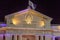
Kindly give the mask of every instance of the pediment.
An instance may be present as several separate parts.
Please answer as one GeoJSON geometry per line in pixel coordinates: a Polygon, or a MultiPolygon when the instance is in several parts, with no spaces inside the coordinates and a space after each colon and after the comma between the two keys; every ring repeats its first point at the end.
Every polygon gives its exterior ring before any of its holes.
{"type": "Polygon", "coordinates": [[[32,14],[36,16],[41,17],[48,20],[52,20],[52,18],[46,15],[44,15],[44,14],[34,10],[29,8],[26,9],[18,12],[16,12],[5,16],[5,18],[10,17],[14,15],[19,16],[17,15],[22,15],[27,13],[32,14]]]}
{"type": "Polygon", "coordinates": [[[15,27],[16,26],[25,27],[29,27],[30,29],[30,27],[34,28],[38,27],[37,28],[44,26],[48,27],[49,25],[50,27],[50,23],[52,19],[52,18],[45,15],[32,9],[28,8],[27,9],[17,12],[13,13],[9,15],[6,15],[5,18],[7,21],[8,26],[14,26],[15,27]],[[15,24],[16,25],[14,25],[14,24],[15,24]]]}

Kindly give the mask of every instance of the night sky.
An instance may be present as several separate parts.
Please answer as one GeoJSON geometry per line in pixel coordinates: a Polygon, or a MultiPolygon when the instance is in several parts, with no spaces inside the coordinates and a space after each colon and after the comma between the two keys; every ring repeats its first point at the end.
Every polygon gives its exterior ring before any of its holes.
{"type": "MultiPolygon", "coordinates": [[[[60,24],[60,1],[54,0],[30,0],[37,5],[35,10],[40,12],[48,16],[53,18],[52,22],[50,23],[55,24],[60,24]]],[[[20,11],[27,8],[28,6],[28,0],[0,0],[0,22],[5,22],[4,17],[5,15],[12,14],[12,13],[20,11]]]]}

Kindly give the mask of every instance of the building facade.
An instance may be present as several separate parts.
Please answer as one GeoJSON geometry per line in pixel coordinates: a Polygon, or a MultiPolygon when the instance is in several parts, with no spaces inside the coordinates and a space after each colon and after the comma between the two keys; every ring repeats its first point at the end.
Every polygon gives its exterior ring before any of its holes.
{"type": "Polygon", "coordinates": [[[58,24],[58,29],[55,24],[55,26],[51,26],[51,24],[52,18],[45,15],[30,8],[27,8],[27,9],[17,12],[7,15],[5,17],[7,24],[7,26],[5,27],[0,28],[0,40],[60,40],[60,36],[59,38],[60,34],[60,31],[59,30],[60,26],[58,24]]]}

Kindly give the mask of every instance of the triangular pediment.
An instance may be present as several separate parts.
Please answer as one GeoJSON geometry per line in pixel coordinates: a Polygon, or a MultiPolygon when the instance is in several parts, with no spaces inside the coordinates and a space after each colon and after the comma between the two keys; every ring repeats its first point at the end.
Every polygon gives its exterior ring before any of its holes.
{"type": "Polygon", "coordinates": [[[17,12],[13,13],[9,15],[5,16],[5,18],[7,21],[8,26],[14,26],[14,27],[17,26],[24,27],[28,27],[28,25],[30,29],[30,27],[35,28],[33,27],[38,28],[40,27],[38,26],[42,27],[40,26],[46,26],[46,27],[50,26],[50,21],[51,23],[52,18],[45,15],[41,13],[30,8],[27,8],[27,9],[17,12]],[[14,24],[15,24],[16,25],[14,25],[14,24]]]}
{"type": "Polygon", "coordinates": [[[35,15],[36,16],[41,17],[45,19],[52,20],[52,18],[46,15],[42,14],[42,13],[29,8],[25,9],[21,11],[10,14],[5,16],[5,17],[9,17],[13,15],[22,15],[28,13],[30,14],[31,13],[35,15]]]}

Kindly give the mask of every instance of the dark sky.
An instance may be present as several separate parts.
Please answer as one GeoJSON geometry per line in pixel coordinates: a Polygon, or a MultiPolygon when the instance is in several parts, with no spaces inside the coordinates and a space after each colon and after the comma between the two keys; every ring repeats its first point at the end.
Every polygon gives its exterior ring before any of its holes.
{"type": "MultiPolygon", "coordinates": [[[[44,14],[53,18],[52,23],[52,24],[56,23],[54,24],[60,24],[60,1],[54,0],[30,0],[37,5],[36,9],[34,9],[44,14]]],[[[28,4],[28,0],[0,0],[0,21],[3,22],[4,22],[4,16],[10,14],[11,14],[18,11],[22,10],[27,8],[28,4]]]]}

